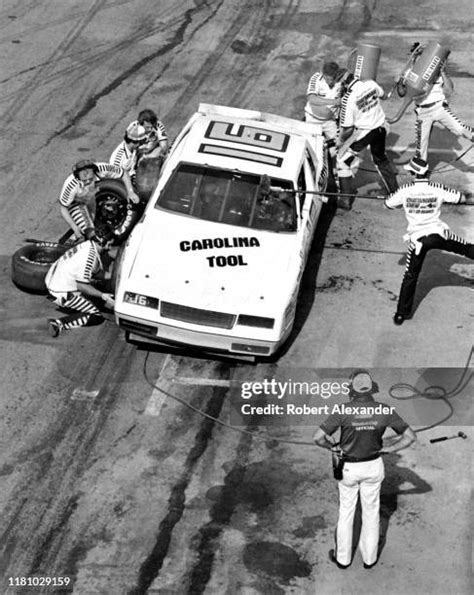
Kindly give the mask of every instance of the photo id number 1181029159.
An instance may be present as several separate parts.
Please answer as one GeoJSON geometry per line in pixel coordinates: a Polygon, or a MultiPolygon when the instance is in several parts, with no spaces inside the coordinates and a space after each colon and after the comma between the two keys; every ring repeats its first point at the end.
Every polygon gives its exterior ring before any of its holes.
{"type": "Polygon", "coordinates": [[[60,587],[69,585],[71,582],[71,578],[67,576],[10,576],[8,579],[8,585],[11,587],[60,587]]]}

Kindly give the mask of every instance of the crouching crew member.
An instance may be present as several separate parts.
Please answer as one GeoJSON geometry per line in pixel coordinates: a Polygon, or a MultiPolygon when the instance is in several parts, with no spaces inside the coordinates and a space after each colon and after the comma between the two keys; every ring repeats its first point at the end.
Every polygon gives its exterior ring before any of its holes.
{"type": "MultiPolygon", "coordinates": [[[[314,440],[317,445],[330,450],[334,450],[335,444],[330,437],[339,429],[340,433],[339,445],[343,453],[343,461],[342,478],[338,481],[339,497],[339,512],[335,538],[335,550],[329,552],[331,561],[343,570],[352,563],[353,522],[359,493],[362,511],[362,523],[359,546],[365,569],[373,568],[378,561],[380,492],[385,473],[381,454],[397,451],[407,447],[416,440],[416,434],[396,412],[368,414],[365,410],[363,414],[351,413],[333,413],[323,423],[314,435],[314,440]],[[382,438],[387,427],[392,428],[400,437],[389,446],[384,445],[382,438]]],[[[373,397],[378,391],[378,387],[366,370],[356,370],[351,377],[349,397],[354,406],[362,406],[366,409],[382,404],[375,401],[373,397]]]]}
{"type": "Polygon", "coordinates": [[[105,178],[120,179],[125,174],[122,168],[108,163],[96,162],[86,159],[78,162],[73,166],[72,173],[64,182],[59,198],[61,215],[73,231],[72,240],[83,240],[86,229],[94,227],[96,204],[95,200],[97,188],[97,182],[105,178]]]}
{"type": "MultiPolygon", "coordinates": [[[[341,193],[348,194],[355,194],[355,188],[352,180],[357,170],[358,161],[357,156],[365,147],[369,146],[374,164],[388,193],[395,191],[398,187],[395,171],[386,154],[386,142],[387,130],[386,117],[379,100],[386,97],[385,93],[381,86],[373,80],[362,80],[354,79],[349,85],[341,100],[340,123],[340,135],[337,142],[338,148],[337,167],[341,193]]],[[[347,200],[345,207],[351,209],[352,202],[347,200]]]]}
{"type": "Polygon", "coordinates": [[[52,337],[57,337],[62,331],[81,327],[92,321],[103,322],[103,317],[98,308],[89,298],[100,298],[108,308],[114,308],[114,300],[111,294],[102,292],[92,284],[95,277],[104,272],[103,255],[110,245],[108,237],[91,228],[86,233],[89,239],[71,248],[52,265],[47,274],[45,281],[47,289],[54,303],[62,309],[75,310],[79,313],[60,318],[49,319],[49,332],[52,337]]]}
{"type": "Polygon", "coordinates": [[[408,249],[406,261],[406,268],[401,287],[396,312],[393,319],[396,325],[401,325],[411,314],[417,281],[426,255],[430,250],[435,249],[451,252],[474,259],[474,244],[470,243],[451,232],[447,224],[440,220],[441,209],[443,202],[473,204],[472,194],[468,192],[463,193],[429,181],[429,172],[427,162],[418,158],[413,158],[412,167],[415,174],[415,181],[403,186],[385,200],[385,205],[389,208],[403,207],[408,222],[407,233],[403,238],[408,244],[408,249]]]}

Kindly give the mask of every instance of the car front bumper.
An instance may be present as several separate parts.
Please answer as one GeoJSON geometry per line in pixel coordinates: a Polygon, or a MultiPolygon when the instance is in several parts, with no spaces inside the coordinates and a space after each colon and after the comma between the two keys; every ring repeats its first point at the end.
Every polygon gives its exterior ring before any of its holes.
{"type": "Polygon", "coordinates": [[[202,330],[198,331],[161,323],[154,323],[133,317],[118,314],[116,319],[119,327],[123,330],[136,338],[138,342],[154,343],[175,344],[200,348],[206,351],[226,352],[231,354],[267,357],[273,355],[285,341],[292,328],[288,328],[286,333],[274,341],[268,341],[239,336],[214,333],[202,330]]]}

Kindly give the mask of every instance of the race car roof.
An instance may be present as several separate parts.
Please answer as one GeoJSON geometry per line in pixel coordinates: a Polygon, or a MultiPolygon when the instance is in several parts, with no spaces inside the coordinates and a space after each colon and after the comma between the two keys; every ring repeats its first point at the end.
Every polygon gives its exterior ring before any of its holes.
{"type": "Polygon", "coordinates": [[[312,124],[276,115],[250,110],[205,104],[201,104],[197,113],[190,119],[175,143],[173,160],[202,164],[213,167],[244,171],[261,175],[265,173],[274,177],[292,180],[296,179],[307,143],[315,135],[321,135],[321,128],[316,124],[312,124]]]}

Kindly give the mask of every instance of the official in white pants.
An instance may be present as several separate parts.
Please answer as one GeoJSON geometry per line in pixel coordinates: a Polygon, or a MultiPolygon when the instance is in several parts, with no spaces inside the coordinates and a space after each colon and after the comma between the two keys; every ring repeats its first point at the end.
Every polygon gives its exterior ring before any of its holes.
{"type": "Polygon", "coordinates": [[[359,543],[364,568],[370,569],[378,562],[380,492],[384,474],[382,454],[396,451],[406,447],[416,440],[416,435],[406,422],[391,408],[374,400],[373,395],[378,392],[378,387],[366,370],[357,370],[351,375],[349,397],[352,403],[348,411],[332,413],[321,425],[314,435],[315,445],[340,453],[343,461],[342,477],[338,476],[339,502],[339,512],[337,524],[335,550],[330,550],[330,560],[341,569],[347,569],[352,563],[354,516],[358,498],[360,496],[362,515],[362,525],[359,543]],[[401,437],[389,446],[384,446],[382,438],[387,427],[391,428],[401,437]],[[332,436],[338,429],[340,433],[339,441],[335,442],[332,436]]]}

